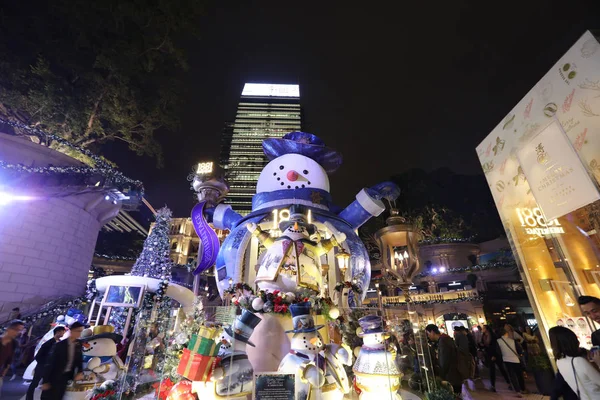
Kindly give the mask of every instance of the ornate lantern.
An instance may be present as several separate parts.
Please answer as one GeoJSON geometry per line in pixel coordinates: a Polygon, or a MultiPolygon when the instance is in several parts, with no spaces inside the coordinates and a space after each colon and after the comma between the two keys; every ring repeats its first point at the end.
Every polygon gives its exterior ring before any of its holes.
{"type": "Polygon", "coordinates": [[[398,282],[397,285],[402,289],[407,301],[410,301],[409,288],[412,284],[412,279],[420,269],[420,265],[418,257],[418,245],[419,235],[412,225],[405,224],[403,218],[399,216],[397,209],[392,209],[390,217],[386,221],[387,226],[377,231],[374,235],[380,250],[383,267],[382,271],[384,276],[392,278],[398,282]]]}
{"type": "Polygon", "coordinates": [[[336,258],[338,262],[338,267],[342,275],[342,278],[344,282],[346,278],[346,271],[348,270],[349,264],[350,254],[346,252],[344,248],[340,246],[340,251],[336,254],[336,258]]]}

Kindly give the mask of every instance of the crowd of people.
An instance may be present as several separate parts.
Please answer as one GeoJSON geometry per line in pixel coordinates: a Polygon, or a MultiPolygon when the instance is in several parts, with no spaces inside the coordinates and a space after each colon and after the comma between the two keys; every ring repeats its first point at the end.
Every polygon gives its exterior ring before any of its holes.
{"type": "MultiPolygon", "coordinates": [[[[529,327],[521,331],[509,324],[503,326],[495,330],[488,325],[479,326],[472,332],[462,325],[454,327],[453,337],[443,332],[433,323],[424,328],[431,344],[435,375],[452,388],[457,397],[462,393],[464,381],[479,378],[479,364],[488,368],[490,385],[489,390],[496,392],[497,370],[512,390],[516,392],[518,397],[529,392],[526,386],[527,365],[534,357],[545,356],[540,345],[541,337],[529,327]]],[[[578,399],[585,400],[600,399],[600,329],[592,333],[592,350],[582,349],[577,335],[567,327],[557,326],[550,329],[548,334],[558,371],[555,377],[552,389],[551,400],[565,400],[578,399]]],[[[579,302],[582,312],[600,325],[600,299],[590,296],[580,296],[579,302]]]]}

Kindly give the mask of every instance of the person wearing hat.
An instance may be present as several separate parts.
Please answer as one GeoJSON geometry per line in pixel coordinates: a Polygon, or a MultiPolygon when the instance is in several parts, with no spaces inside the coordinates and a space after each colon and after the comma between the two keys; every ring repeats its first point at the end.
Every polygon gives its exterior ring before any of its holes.
{"type": "Polygon", "coordinates": [[[358,356],[353,367],[353,371],[355,375],[355,386],[360,394],[359,398],[362,400],[379,400],[383,398],[387,398],[401,400],[400,396],[397,392],[400,387],[400,381],[402,374],[396,362],[395,356],[387,348],[386,339],[389,338],[389,332],[384,330],[382,317],[375,315],[369,315],[359,319],[359,323],[361,330],[358,336],[363,338],[363,345],[360,349],[358,356]]]}
{"type": "Polygon", "coordinates": [[[192,391],[198,394],[198,398],[225,398],[229,400],[250,400],[253,392],[254,378],[254,369],[248,358],[246,351],[247,346],[255,347],[250,338],[255,328],[262,320],[249,310],[243,310],[242,314],[234,321],[233,326],[224,327],[221,339],[222,344],[219,353],[221,364],[212,372],[211,381],[205,382],[192,382],[192,391]]]}
{"type": "Polygon", "coordinates": [[[279,224],[281,235],[275,238],[258,227],[256,223],[247,223],[247,228],[267,249],[265,256],[259,264],[255,282],[261,290],[279,290],[285,292],[296,291],[298,287],[306,287],[320,293],[322,279],[320,257],[345,240],[347,235],[340,232],[327,222],[325,224],[332,234],[331,239],[325,239],[314,242],[310,237],[317,233],[316,225],[307,223],[306,207],[295,205],[290,208],[290,219],[279,224]]]}
{"type": "Polygon", "coordinates": [[[290,305],[290,312],[292,316],[293,329],[285,332],[293,334],[290,345],[290,351],[282,360],[277,371],[285,373],[292,373],[296,375],[296,385],[298,396],[298,400],[311,400],[319,398],[320,390],[325,383],[325,370],[326,362],[324,357],[319,354],[324,348],[323,341],[318,331],[325,325],[315,325],[314,320],[311,314],[311,307],[309,302],[303,302],[290,305]]]}

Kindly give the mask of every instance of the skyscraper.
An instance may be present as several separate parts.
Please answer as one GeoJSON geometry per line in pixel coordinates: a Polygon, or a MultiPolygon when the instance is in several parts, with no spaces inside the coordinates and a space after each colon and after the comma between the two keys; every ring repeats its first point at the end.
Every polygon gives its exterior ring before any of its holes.
{"type": "Polygon", "coordinates": [[[247,214],[251,211],[252,197],[255,193],[257,181],[261,171],[268,162],[262,150],[262,141],[267,138],[280,137],[289,132],[301,130],[301,113],[299,85],[289,85],[254,83],[246,83],[243,90],[234,123],[227,123],[223,133],[221,157],[221,164],[225,170],[230,188],[230,192],[225,203],[231,205],[233,209],[243,215],[247,214]]]}

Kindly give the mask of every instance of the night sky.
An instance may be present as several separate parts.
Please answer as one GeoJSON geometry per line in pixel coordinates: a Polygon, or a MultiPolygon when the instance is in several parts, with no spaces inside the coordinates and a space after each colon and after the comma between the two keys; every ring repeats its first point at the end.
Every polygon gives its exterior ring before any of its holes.
{"type": "Polygon", "coordinates": [[[330,178],[334,200],[341,206],[346,205],[359,190],[411,168],[434,169],[447,166],[459,174],[482,174],[474,149],[502,119],[587,29],[600,29],[599,1],[529,2],[423,2],[395,8],[383,7],[380,2],[361,2],[359,7],[351,7],[348,2],[296,2],[292,5],[285,1],[219,1],[219,7],[209,6],[200,24],[203,33],[199,39],[188,44],[190,69],[185,78],[188,88],[181,114],[181,131],[159,135],[165,154],[165,167],[157,171],[153,160],[138,157],[114,145],[107,153],[128,176],[142,180],[146,188],[146,197],[155,208],[167,204],[177,217],[188,216],[194,201],[186,178],[193,164],[208,159],[218,160],[221,132],[225,122],[233,120],[244,82],[299,83],[305,120],[304,130],[320,136],[327,145],[343,152],[345,163],[330,178]]]}

